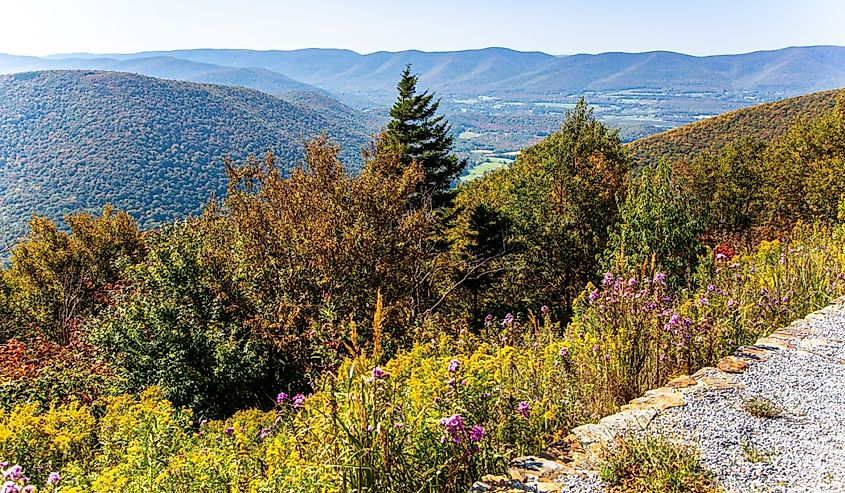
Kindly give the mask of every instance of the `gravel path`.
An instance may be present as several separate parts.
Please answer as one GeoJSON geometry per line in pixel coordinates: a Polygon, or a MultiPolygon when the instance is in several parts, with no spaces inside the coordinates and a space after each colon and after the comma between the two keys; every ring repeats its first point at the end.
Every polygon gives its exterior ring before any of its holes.
{"type": "Polygon", "coordinates": [[[664,410],[648,425],[648,432],[678,433],[700,447],[705,466],[716,474],[720,485],[730,492],[845,492],[845,306],[839,305],[824,315],[803,321],[799,326],[807,336],[788,341],[792,347],[769,352],[763,361],[752,363],[745,372],[733,375],[711,370],[715,377],[729,378],[745,388],[695,391],[685,395],[686,405],[664,410]],[[775,418],[755,417],[743,410],[743,403],[753,397],[763,397],[782,409],[781,415],[775,418]]]}

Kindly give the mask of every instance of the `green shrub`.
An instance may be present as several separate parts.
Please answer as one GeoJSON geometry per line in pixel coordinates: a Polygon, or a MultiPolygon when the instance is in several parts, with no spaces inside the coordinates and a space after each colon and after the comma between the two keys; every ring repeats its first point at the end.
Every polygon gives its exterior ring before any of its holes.
{"type": "Polygon", "coordinates": [[[69,234],[60,230],[58,225],[46,218],[35,217],[29,222],[30,234],[12,250],[11,267],[3,273],[8,302],[14,310],[15,322],[12,331],[0,337],[0,343],[14,337],[23,339],[39,336],[64,344],[70,341],[82,318],[95,313],[110,302],[110,292],[121,279],[124,267],[142,258],[144,244],[136,224],[128,214],[114,211],[112,207],[104,206],[102,215],[98,217],[83,213],[68,215],[65,220],[71,228],[69,234]]]}
{"type": "Polygon", "coordinates": [[[159,386],[167,398],[181,405],[188,405],[201,416],[219,416],[267,398],[269,381],[275,382],[273,352],[270,342],[251,332],[239,310],[237,286],[226,285],[227,276],[205,255],[199,229],[186,222],[150,239],[149,252],[145,261],[130,271],[131,286],[118,295],[116,304],[103,318],[91,324],[90,340],[111,353],[115,365],[124,369],[131,388],[140,390],[149,386],[159,386]]]}
{"type": "Polygon", "coordinates": [[[628,273],[650,265],[666,274],[674,288],[686,287],[687,280],[691,278],[702,250],[700,236],[704,233],[706,224],[700,214],[691,194],[681,186],[673,175],[671,166],[664,160],[656,165],[640,170],[640,174],[632,180],[626,199],[620,206],[620,220],[611,230],[610,237],[604,255],[604,268],[615,272],[628,273]]]}

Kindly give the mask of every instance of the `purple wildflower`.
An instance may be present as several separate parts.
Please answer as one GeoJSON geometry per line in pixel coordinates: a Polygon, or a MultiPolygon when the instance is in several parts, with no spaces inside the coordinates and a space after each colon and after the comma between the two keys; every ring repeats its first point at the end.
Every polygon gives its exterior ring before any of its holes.
{"type": "Polygon", "coordinates": [[[224,429],[224,434],[230,435],[234,433],[234,428],[232,427],[228,427],[224,429]]]}
{"type": "Polygon", "coordinates": [[[2,492],[5,493],[20,493],[20,490],[16,484],[10,481],[6,481],[8,482],[4,483],[2,492]]]}
{"type": "Polygon", "coordinates": [[[404,425],[402,422],[398,422],[394,424],[394,427],[397,429],[401,429],[405,426],[404,425]]]}
{"type": "Polygon", "coordinates": [[[717,253],[715,256],[716,260],[719,261],[723,261],[727,259],[727,257],[725,254],[721,253],[717,253]]]}
{"type": "Polygon", "coordinates": [[[386,372],[379,367],[374,367],[371,373],[373,378],[375,379],[379,379],[383,378],[386,374],[386,372]]]}
{"type": "Polygon", "coordinates": [[[704,306],[709,305],[709,302],[707,298],[703,296],[701,296],[698,301],[699,306],[704,306]]]}
{"type": "Polygon", "coordinates": [[[3,473],[3,477],[8,480],[15,481],[21,477],[22,473],[22,467],[16,464],[12,466],[7,470],[3,473]]]}
{"type": "Polygon", "coordinates": [[[465,432],[464,424],[462,416],[458,414],[456,414],[446,418],[442,418],[440,421],[441,426],[443,426],[444,430],[454,443],[460,443],[461,437],[465,432]]]}
{"type": "Polygon", "coordinates": [[[569,351],[567,347],[565,346],[561,348],[559,352],[559,356],[562,358],[566,358],[569,354],[569,351]]]}
{"type": "Polygon", "coordinates": [[[528,419],[529,417],[530,404],[526,401],[521,401],[518,405],[516,410],[517,414],[521,415],[523,418],[528,419]]]}
{"type": "Polygon", "coordinates": [[[502,326],[506,326],[509,325],[514,322],[514,317],[512,313],[507,313],[502,322],[502,326]]]}
{"type": "Polygon", "coordinates": [[[471,428],[469,435],[470,442],[477,442],[481,441],[484,437],[485,433],[485,429],[482,426],[476,425],[471,428]]]}
{"type": "Polygon", "coordinates": [[[288,394],[284,392],[280,392],[277,396],[276,400],[277,404],[280,404],[284,402],[289,396],[288,394]]]}
{"type": "Polygon", "coordinates": [[[661,286],[665,286],[666,281],[666,277],[664,273],[660,272],[657,272],[654,277],[654,282],[657,284],[661,286]]]}
{"type": "Polygon", "coordinates": [[[33,485],[28,485],[23,488],[22,493],[33,493],[35,490],[35,486],[33,485]]]}
{"type": "Polygon", "coordinates": [[[546,316],[549,312],[549,307],[546,305],[542,305],[540,309],[541,314],[542,316],[546,316]]]}
{"type": "Polygon", "coordinates": [[[454,373],[460,370],[461,366],[461,362],[457,359],[453,359],[448,363],[447,370],[450,373],[454,373]]]}
{"type": "Polygon", "coordinates": [[[485,327],[489,327],[492,323],[493,319],[493,315],[492,314],[488,314],[485,318],[484,321],[485,327]]]}
{"type": "Polygon", "coordinates": [[[673,313],[670,318],[668,322],[664,325],[664,331],[669,332],[672,328],[677,326],[680,322],[680,317],[677,313],[673,313]]]}
{"type": "Polygon", "coordinates": [[[590,303],[592,303],[599,299],[600,295],[598,289],[595,289],[591,291],[589,295],[589,299],[590,303]]]}
{"type": "Polygon", "coordinates": [[[728,308],[729,307],[733,307],[739,304],[737,302],[732,298],[730,298],[727,303],[728,308]]]}
{"type": "Polygon", "coordinates": [[[264,439],[271,434],[271,429],[269,428],[263,428],[259,433],[259,439],[263,440],[264,439]]]}
{"type": "Polygon", "coordinates": [[[593,353],[598,353],[599,349],[600,351],[600,346],[597,344],[595,344],[592,349],[593,353]]]}
{"type": "Polygon", "coordinates": [[[611,272],[607,272],[604,276],[603,281],[603,286],[608,287],[614,284],[614,277],[612,273],[611,272]]]}
{"type": "Polygon", "coordinates": [[[301,394],[298,394],[293,398],[292,403],[293,407],[301,407],[305,400],[305,396],[301,394]]]}
{"type": "Polygon", "coordinates": [[[48,476],[46,484],[49,485],[57,484],[61,479],[60,473],[56,472],[51,472],[48,476]]]}

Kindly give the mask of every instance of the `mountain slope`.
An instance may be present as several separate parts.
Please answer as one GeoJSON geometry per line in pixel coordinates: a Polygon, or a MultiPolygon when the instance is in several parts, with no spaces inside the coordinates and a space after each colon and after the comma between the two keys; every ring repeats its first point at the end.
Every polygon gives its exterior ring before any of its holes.
{"type": "Polygon", "coordinates": [[[662,158],[673,160],[681,158],[690,159],[703,152],[714,151],[732,142],[745,137],[754,137],[767,141],[772,140],[786,133],[792,125],[800,119],[809,119],[832,109],[839,98],[845,98],[845,89],[839,89],[814,93],[737,110],[634,141],[627,146],[629,153],[636,162],[642,164],[655,162],[662,158]]]}
{"type": "Polygon", "coordinates": [[[254,90],[165,80],[124,73],[88,71],[49,71],[0,76],[0,241],[8,241],[23,233],[25,220],[34,212],[57,219],[67,212],[96,209],[109,201],[133,214],[145,227],[199,210],[213,192],[222,193],[226,185],[223,157],[228,154],[239,160],[249,153],[262,154],[272,147],[284,167],[300,163],[303,141],[325,131],[344,147],[344,162],[358,167],[360,148],[367,138],[367,128],[350,117],[335,119],[329,110],[318,113],[254,90]]]}

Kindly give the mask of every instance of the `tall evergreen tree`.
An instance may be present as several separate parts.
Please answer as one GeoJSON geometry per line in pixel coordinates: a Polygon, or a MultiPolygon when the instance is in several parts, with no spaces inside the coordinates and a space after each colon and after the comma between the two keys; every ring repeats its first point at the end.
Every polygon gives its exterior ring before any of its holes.
{"type": "Polygon", "coordinates": [[[405,165],[409,165],[412,161],[417,161],[424,171],[425,178],[418,191],[424,196],[431,197],[435,204],[441,204],[453,181],[462,173],[466,163],[452,154],[453,137],[449,135],[452,126],[440,115],[436,115],[441,100],[434,100],[434,94],[427,91],[417,95],[418,75],[412,74],[410,64],[405,68],[397,85],[398,97],[390,112],[391,119],[386,128],[385,138],[401,147],[405,165]]]}

